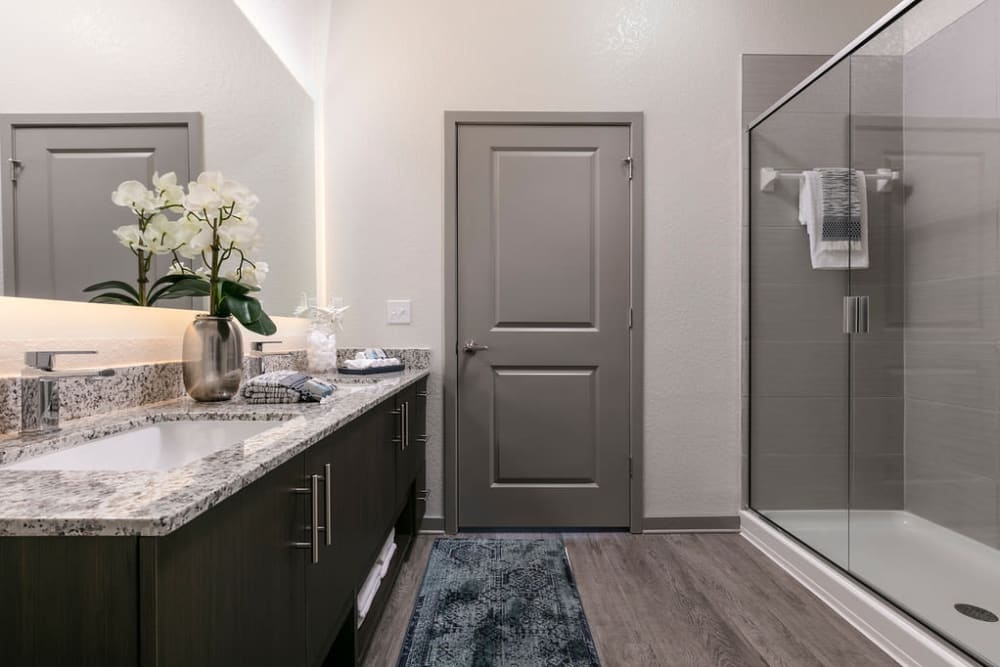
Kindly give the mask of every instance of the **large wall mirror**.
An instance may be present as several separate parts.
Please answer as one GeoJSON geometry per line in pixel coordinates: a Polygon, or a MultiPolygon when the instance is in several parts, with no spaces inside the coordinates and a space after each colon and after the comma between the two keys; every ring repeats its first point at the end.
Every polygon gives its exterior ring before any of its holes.
{"type": "MultiPolygon", "coordinates": [[[[5,81],[0,103],[0,152],[2,156],[0,294],[87,302],[94,295],[82,289],[103,280],[137,281],[136,257],[114,235],[115,228],[136,222],[131,210],[113,204],[111,194],[122,181],[135,180],[152,187],[153,174],[173,172],[182,186],[206,169],[245,184],[260,200],[253,212],[264,240],[255,257],[270,266],[259,297],[270,315],[290,315],[304,294],[316,293],[315,227],[314,110],[312,98],[293,77],[232,0],[93,0],[76,4],[61,0],[37,0],[4,6],[5,37],[0,43],[0,80],[5,81]]],[[[151,280],[168,272],[171,257],[159,255],[150,267],[151,280]]],[[[184,299],[157,303],[169,307],[198,307],[200,303],[184,299]]]]}

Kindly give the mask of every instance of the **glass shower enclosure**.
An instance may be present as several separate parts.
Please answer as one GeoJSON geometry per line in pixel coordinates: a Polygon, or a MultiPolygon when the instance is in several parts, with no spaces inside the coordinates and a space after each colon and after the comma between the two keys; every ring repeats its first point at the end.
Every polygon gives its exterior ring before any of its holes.
{"type": "Polygon", "coordinates": [[[1000,328],[1000,1],[922,0],[900,9],[900,14],[795,90],[749,126],[749,504],[752,509],[980,662],[1000,664],[1000,328]]]}

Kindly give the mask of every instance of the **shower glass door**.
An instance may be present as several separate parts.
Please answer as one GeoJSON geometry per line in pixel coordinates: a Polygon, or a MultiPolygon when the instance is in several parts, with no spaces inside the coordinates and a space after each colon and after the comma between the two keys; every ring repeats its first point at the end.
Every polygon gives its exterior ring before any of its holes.
{"type": "Polygon", "coordinates": [[[850,63],[846,60],[818,80],[752,130],[749,137],[750,191],[749,262],[750,463],[749,498],[751,506],[771,521],[841,567],[848,568],[850,338],[843,330],[843,299],[850,292],[847,253],[842,253],[838,265],[827,267],[818,245],[822,231],[816,210],[799,211],[801,173],[827,167],[846,167],[850,158],[850,63]]]}
{"type": "Polygon", "coordinates": [[[970,3],[929,0],[915,6],[850,57],[851,166],[866,175],[868,237],[865,244],[852,248],[850,295],[868,298],[868,329],[851,337],[849,570],[859,579],[983,662],[1000,665],[1000,500],[1000,233],[1000,68],[1000,0],[970,3]]]}

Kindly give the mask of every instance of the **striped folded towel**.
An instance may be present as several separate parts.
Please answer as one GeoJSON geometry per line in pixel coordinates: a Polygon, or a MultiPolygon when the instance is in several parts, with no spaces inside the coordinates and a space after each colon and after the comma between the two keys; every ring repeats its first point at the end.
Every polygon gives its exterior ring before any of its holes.
{"type": "Polygon", "coordinates": [[[305,389],[305,385],[312,377],[303,373],[291,370],[279,370],[261,374],[250,379],[244,384],[242,393],[247,402],[255,404],[282,403],[293,403],[303,401],[316,401],[314,395],[305,389]]]}

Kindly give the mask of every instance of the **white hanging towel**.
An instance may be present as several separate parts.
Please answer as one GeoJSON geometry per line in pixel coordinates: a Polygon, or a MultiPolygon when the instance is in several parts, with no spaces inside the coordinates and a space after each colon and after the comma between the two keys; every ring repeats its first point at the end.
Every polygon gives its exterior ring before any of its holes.
{"type": "Polygon", "coordinates": [[[843,168],[805,170],[800,180],[799,205],[799,222],[806,228],[809,239],[811,263],[813,269],[860,269],[869,267],[869,240],[866,178],[863,171],[843,168]]]}

